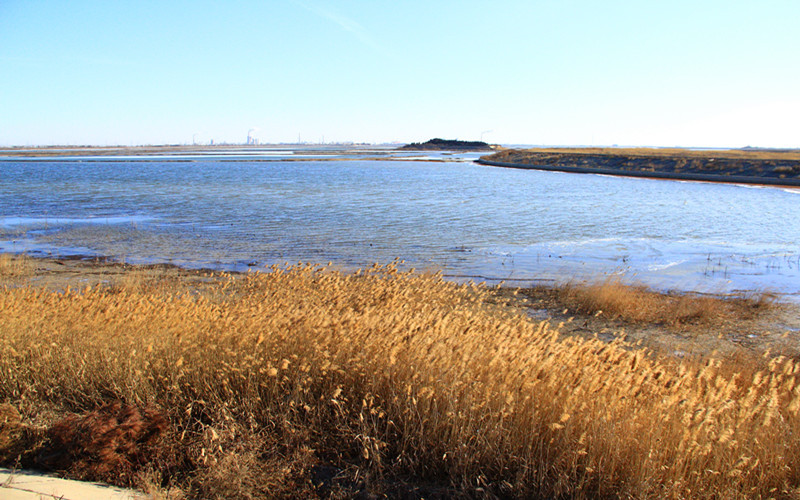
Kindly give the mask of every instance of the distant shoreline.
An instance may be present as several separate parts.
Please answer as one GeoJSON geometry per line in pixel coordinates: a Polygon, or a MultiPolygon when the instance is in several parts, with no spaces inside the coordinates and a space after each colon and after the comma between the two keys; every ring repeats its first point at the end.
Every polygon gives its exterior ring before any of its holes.
{"type": "Polygon", "coordinates": [[[590,148],[584,149],[556,149],[509,150],[482,157],[476,161],[480,164],[508,168],[526,169],[658,179],[795,187],[800,187],[800,154],[796,151],[748,151],[742,150],[708,151],[632,149],[608,149],[590,148]]]}
{"type": "Polygon", "coordinates": [[[178,154],[235,152],[245,154],[249,152],[278,151],[303,151],[307,154],[312,154],[326,152],[333,149],[347,151],[362,151],[383,150],[390,151],[394,149],[394,145],[338,144],[267,144],[263,145],[217,144],[213,145],[168,145],[146,146],[56,146],[34,147],[0,147],[0,157],[11,158],[73,157],[86,155],[107,157],[128,156],[162,155],[166,156],[178,154]]]}
{"type": "Polygon", "coordinates": [[[760,177],[732,176],[727,176],[708,174],[677,173],[634,171],[625,171],[609,169],[561,166],[555,167],[544,165],[497,162],[479,158],[476,163],[491,166],[532,170],[553,171],[571,173],[594,174],[666,180],[678,180],[723,183],[766,185],[800,188],[800,180],[793,179],[789,180],[760,177]]]}

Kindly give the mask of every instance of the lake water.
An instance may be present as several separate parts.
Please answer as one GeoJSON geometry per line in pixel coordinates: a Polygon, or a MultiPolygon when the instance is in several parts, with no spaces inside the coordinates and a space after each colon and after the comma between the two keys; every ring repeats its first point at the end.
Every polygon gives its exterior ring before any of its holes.
{"type": "Polygon", "coordinates": [[[638,179],[497,168],[473,164],[476,154],[455,155],[425,154],[412,161],[396,154],[364,151],[350,158],[335,152],[323,157],[285,151],[279,154],[219,156],[190,155],[142,158],[33,160],[0,159],[0,251],[36,254],[108,256],[131,263],[166,262],[184,266],[242,270],[287,262],[332,263],[347,270],[400,258],[417,270],[441,270],[449,278],[526,285],[539,282],[594,279],[617,273],[659,289],[707,291],[770,290],[800,300],[800,190],[638,179]]]}

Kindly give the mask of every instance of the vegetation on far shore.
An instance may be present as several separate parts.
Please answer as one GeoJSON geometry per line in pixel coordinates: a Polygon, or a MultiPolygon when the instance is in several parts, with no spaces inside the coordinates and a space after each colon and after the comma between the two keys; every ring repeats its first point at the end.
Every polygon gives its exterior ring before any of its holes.
{"type": "Polygon", "coordinates": [[[733,159],[787,160],[800,161],[800,149],[776,149],[762,148],[724,149],[697,149],[673,148],[620,147],[543,147],[541,148],[519,149],[506,150],[508,154],[545,153],[561,154],[638,156],[643,157],[663,157],[672,158],[676,157],[706,159],[728,158],[733,159]]]}
{"type": "Polygon", "coordinates": [[[480,141],[447,140],[438,138],[434,138],[423,143],[413,143],[407,144],[399,148],[401,150],[420,150],[451,151],[490,151],[493,149],[487,142],[480,141]]]}
{"type": "Polygon", "coordinates": [[[796,185],[800,180],[800,150],[739,149],[735,150],[692,150],[673,148],[536,148],[532,149],[508,149],[481,158],[482,161],[555,169],[597,169],[609,172],[644,174],[655,177],[661,174],[673,176],[702,175],[724,182],[726,177],[766,179],[796,185]]]}
{"type": "MultiPolygon", "coordinates": [[[[192,280],[147,274],[134,269],[117,282],[79,290],[57,290],[18,284],[0,289],[0,459],[7,465],[47,467],[78,477],[137,486],[161,498],[238,498],[387,496],[413,498],[489,497],[706,498],[795,497],[800,486],[800,362],[784,357],[764,358],[763,363],[664,359],[622,343],[562,336],[545,322],[538,322],[497,301],[489,288],[445,282],[437,275],[402,273],[388,265],[346,275],[320,266],[297,266],[241,276],[204,275],[192,280]]],[[[36,271],[11,259],[0,263],[4,281],[36,271]]]]}

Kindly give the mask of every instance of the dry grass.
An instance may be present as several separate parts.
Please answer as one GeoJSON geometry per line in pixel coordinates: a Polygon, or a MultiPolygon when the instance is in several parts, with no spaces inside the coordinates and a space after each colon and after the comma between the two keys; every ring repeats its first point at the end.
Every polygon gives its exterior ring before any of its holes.
{"type": "Polygon", "coordinates": [[[649,323],[679,326],[690,324],[700,324],[711,325],[721,323],[731,318],[748,319],[769,308],[773,302],[769,295],[763,294],[746,297],[724,298],[686,294],[668,294],[655,292],[643,286],[625,284],[618,279],[612,278],[602,282],[588,285],[572,284],[561,287],[557,291],[559,302],[569,309],[584,314],[601,314],[607,317],[634,323],[649,323]]]}
{"type": "MultiPolygon", "coordinates": [[[[176,486],[192,498],[350,496],[362,491],[400,496],[415,490],[421,496],[441,496],[699,498],[796,497],[800,481],[800,362],[778,357],[757,373],[720,362],[668,364],[619,344],[566,337],[509,309],[487,304],[487,289],[443,282],[439,277],[403,274],[388,266],[348,276],[305,265],[203,285],[133,283],[133,287],[103,287],[60,293],[31,288],[5,288],[0,294],[0,402],[11,403],[29,421],[47,409],[99,416],[111,401],[119,401],[137,425],[146,427],[144,415],[161,415],[169,422],[156,447],[125,446],[127,468],[147,460],[152,464],[125,473],[145,483],[176,486]],[[420,491],[414,484],[434,485],[420,491]]],[[[36,462],[31,452],[20,459],[36,462]]]]}
{"type": "Polygon", "coordinates": [[[676,148],[602,148],[598,147],[576,148],[536,148],[520,150],[520,152],[569,154],[600,155],[613,155],[649,157],[688,158],[704,159],[715,158],[725,158],[745,160],[800,160],[800,150],[725,150],[696,150],[676,148]]]}

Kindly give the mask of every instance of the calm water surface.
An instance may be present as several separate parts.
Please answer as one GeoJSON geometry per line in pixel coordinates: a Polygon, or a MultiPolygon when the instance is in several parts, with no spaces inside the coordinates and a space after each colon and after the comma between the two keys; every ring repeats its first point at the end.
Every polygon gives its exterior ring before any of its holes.
{"type": "MultiPolygon", "coordinates": [[[[539,280],[595,279],[614,272],[661,289],[712,291],[773,289],[797,300],[800,290],[800,190],[650,180],[506,169],[476,165],[468,161],[446,162],[370,160],[284,161],[227,160],[200,156],[187,161],[153,159],[0,161],[0,251],[61,255],[78,254],[111,256],[129,262],[167,262],[187,266],[242,270],[274,263],[330,262],[347,269],[404,258],[407,267],[443,271],[446,275],[526,285],[539,280]]],[[[468,160],[478,155],[463,155],[454,159],[468,160]]]]}

